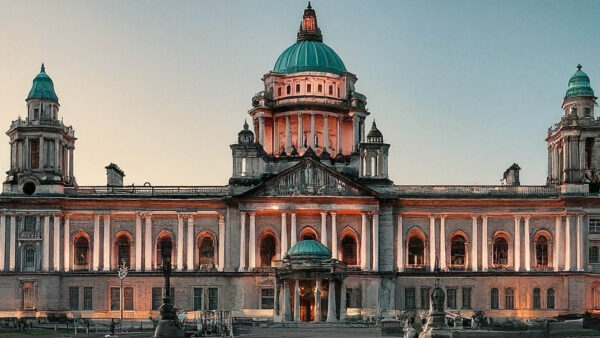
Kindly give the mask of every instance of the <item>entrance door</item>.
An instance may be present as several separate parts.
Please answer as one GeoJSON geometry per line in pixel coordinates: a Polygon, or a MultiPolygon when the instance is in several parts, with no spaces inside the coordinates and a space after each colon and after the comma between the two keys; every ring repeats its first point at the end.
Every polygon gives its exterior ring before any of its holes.
{"type": "Polygon", "coordinates": [[[310,322],[314,320],[314,305],[315,297],[313,289],[316,283],[313,281],[302,281],[300,285],[300,320],[303,322],[310,322]]]}

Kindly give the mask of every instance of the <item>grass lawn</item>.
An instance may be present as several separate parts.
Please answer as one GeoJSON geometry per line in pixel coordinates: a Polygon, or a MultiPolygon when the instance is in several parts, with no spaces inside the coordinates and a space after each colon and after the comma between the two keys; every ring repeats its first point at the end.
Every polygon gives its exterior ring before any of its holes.
{"type": "Polygon", "coordinates": [[[32,329],[27,331],[23,333],[18,332],[18,330],[10,330],[12,331],[4,330],[0,330],[0,338],[11,338],[34,337],[63,337],[75,334],[73,330],[58,329],[56,335],[53,329],[32,329]]]}
{"type": "Polygon", "coordinates": [[[550,337],[600,337],[600,331],[592,329],[576,328],[552,328],[549,333],[550,333],[550,337]]]}

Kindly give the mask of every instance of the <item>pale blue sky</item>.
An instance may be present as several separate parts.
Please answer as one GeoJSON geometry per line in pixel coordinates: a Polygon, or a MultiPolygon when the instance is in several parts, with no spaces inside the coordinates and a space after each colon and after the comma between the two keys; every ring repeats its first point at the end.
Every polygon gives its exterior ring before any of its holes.
{"type": "MultiPolygon", "coordinates": [[[[76,129],[75,174],[80,185],[105,185],[105,165],[114,161],[126,172],[125,183],[164,185],[226,185],[232,169],[229,145],[234,142],[249,108],[251,96],[262,89],[261,76],[271,70],[279,54],[294,42],[306,1],[0,1],[0,122],[8,129],[10,121],[25,115],[25,98],[43,60],[53,81],[61,104],[61,116],[76,129]]],[[[325,42],[340,55],[348,70],[358,75],[357,90],[368,96],[368,107],[379,126],[390,146],[390,178],[398,184],[498,184],[504,170],[515,161],[522,167],[522,184],[544,184],[547,172],[547,152],[544,139],[548,127],[559,120],[568,79],[581,62],[598,94],[600,81],[600,1],[350,1],[313,1],[325,42]]],[[[0,151],[0,167],[9,170],[8,137],[0,151]]]]}

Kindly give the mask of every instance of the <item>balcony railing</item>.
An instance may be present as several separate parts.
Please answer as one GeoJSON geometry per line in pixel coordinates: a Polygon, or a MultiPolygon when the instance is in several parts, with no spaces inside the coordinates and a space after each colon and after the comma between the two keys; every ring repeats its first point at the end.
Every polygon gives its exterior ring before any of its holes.
{"type": "Polygon", "coordinates": [[[19,240],[42,240],[41,231],[33,231],[27,230],[23,230],[19,232],[18,237],[19,240]]]}
{"type": "Polygon", "coordinates": [[[219,197],[227,195],[229,190],[228,186],[158,186],[154,187],[148,186],[135,187],[137,186],[119,187],[95,186],[77,186],[79,187],[65,188],[65,194],[72,196],[103,195],[126,195],[149,196],[177,195],[219,197]]]}
{"type": "Polygon", "coordinates": [[[540,197],[545,198],[554,197],[558,197],[560,193],[560,188],[549,186],[486,186],[446,185],[442,186],[432,185],[393,185],[387,192],[400,197],[540,197]]]}

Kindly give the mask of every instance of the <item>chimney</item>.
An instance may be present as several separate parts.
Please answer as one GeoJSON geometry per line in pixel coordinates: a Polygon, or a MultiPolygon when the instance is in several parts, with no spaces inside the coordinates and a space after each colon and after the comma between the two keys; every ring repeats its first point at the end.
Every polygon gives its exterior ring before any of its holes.
{"type": "Polygon", "coordinates": [[[503,176],[503,180],[502,180],[505,185],[512,186],[519,186],[520,184],[519,176],[519,172],[521,168],[515,163],[514,163],[504,172],[503,176]]]}
{"type": "Polygon", "coordinates": [[[107,186],[112,187],[122,187],[123,185],[123,178],[125,175],[123,171],[115,164],[114,163],[110,163],[109,165],[105,167],[107,170],[107,186]]]}

